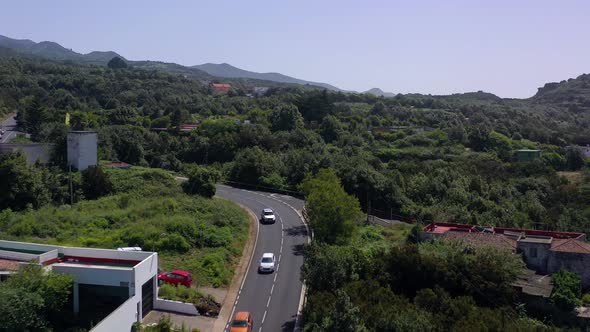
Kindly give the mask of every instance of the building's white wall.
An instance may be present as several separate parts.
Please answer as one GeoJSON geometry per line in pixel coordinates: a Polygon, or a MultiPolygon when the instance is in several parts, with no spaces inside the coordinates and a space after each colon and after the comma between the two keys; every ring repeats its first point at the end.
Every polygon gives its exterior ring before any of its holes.
{"type": "Polygon", "coordinates": [[[39,263],[41,263],[41,264],[47,261],[54,259],[58,257],[58,249],[54,249],[54,250],[49,251],[40,255],[39,256],[39,263]]]}
{"type": "Polygon", "coordinates": [[[79,170],[84,170],[91,166],[97,165],[97,133],[89,132],[72,132],[68,134],[67,141],[68,161],[68,165],[79,170]]]}
{"type": "Polygon", "coordinates": [[[88,266],[82,265],[77,265],[65,263],[60,263],[52,265],[52,271],[58,273],[62,273],[71,275],[75,281],[81,284],[85,284],[111,286],[115,286],[132,287],[134,282],[134,272],[131,268],[127,269],[88,266]]]}
{"type": "Polygon", "coordinates": [[[139,314],[137,311],[138,305],[141,299],[141,295],[136,295],[125,302],[108,316],[100,322],[92,329],[89,331],[94,332],[103,332],[126,331],[130,331],[133,324],[137,321],[139,314]]]}
{"type": "Polygon", "coordinates": [[[39,256],[35,254],[30,254],[18,252],[2,250],[0,250],[0,258],[2,259],[6,259],[20,261],[28,262],[32,261],[38,263],[39,261],[39,256]]]}
{"type": "Polygon", "coordinates": [[[196,316],[199,314],[194,304],[168,300],[158,298],[154,303],[154,309],[173,312],[196,316]]]}
{"type": "Polygon", "coordinates": [[[23,250],[46,251],[45,252],[53,250],[63,248],[59,246],[30,243],[11,241],[0,240],[0,247],[6,248],[10,248],[14,249],[23,250]]]}
{"type": "Polygon", "coordinates": [[[157,253],[155,253],[134,267],[135,273],[135,283],[137,287],[141,287],[145,282],[157,275],[158,271],[158,257],[157,253]]]}

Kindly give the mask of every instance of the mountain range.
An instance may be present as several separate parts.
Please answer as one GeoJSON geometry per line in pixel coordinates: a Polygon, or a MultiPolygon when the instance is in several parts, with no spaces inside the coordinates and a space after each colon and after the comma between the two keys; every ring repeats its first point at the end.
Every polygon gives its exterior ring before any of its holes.
{"type": "Polygon", "coordinates": [[[203,71],[213,76],[227,78],[246,78],[284,83],[319,86],[329,90],[342,91],[342,90],[332,85],[326,83],[314,82],[304,80],[295,78],[278,73],[270,72],[272,73],[259,73],[245,70],[238,68],[226,63],[217,64],[211,63],[205,63],[207,64],[197,65],[192,67],[203,71]]]}
{"type": "Polygon", "coordinates": [[[158,61],[131,61],[126,59],[118,53],[111,51],[96,51],[85,54],[78,53],[57,43],[49,41],[44,41],[37,43],[27,39],[19,40],[0,35],[0,54],[25,56],[32,57],[37,57],[60,61],[71,61],[77,63],[97,65],[105,66],[113,57],[119,57],[127,61],[129,65],[137,68],[163,70],[172,73],[184,75],[191,78],[208,80],[212,80],[216,78],[229,78],[246,79],[281,83],[307,85],[320,87],[335,91],[345,91],[326,83],[308,81],[292,77],[278,73],[259,73],[245,70],[238,68],[226,63],[218,64],[209,63],[193,66],[184,66],[177,64],[158,61]]]}

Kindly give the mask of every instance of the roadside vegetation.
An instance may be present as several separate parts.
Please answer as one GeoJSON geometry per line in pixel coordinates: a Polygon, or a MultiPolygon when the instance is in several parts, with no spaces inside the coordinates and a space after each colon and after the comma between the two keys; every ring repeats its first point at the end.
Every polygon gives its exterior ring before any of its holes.
{"type": "MultiPolygon", "coordinates": [[[[210,199],[185,194],[180,185],[169,173],[160,170],[144,169],[106,169],[99,167],[82,173],[76,185],[76,192],[91,200],[81,200],[72,205],[45,206],[35,210],[16,212],[7,209],[0,213],[0,236],[4,239],[77,246],[114,249],[118,247],[138,246],[146,250],[159,252],[161,270],[182,269],[191,272],[197,285],[212,285],[216,287],[227,285],[233,276],[233,267],[236,257],[240,255],[248,233],[248,220],[245,212],[235,204],[219,199],[210,199]]],[[[39,171],[32,168],[31,173],[35,176],[39,171]]],[[[46,190],[41,179],[39,188],[46,190]]]]}
{"type": "MultiPolygon", "coordinates": [[[[377,226],[365,226],[357,220],[353,221],[354,226],[340,227],[349,223],[347,218],[327,218],[332,212],[330,196],[343,201],[356,200],[349,196],[345,199],[340,196],[345,194],[338,178],[329,170],[324,170],[313,176],[308,176],[303,185],[307,197],[322,196],[323,188],[328,187],[335,192],[318,200],[311,199],[306,202],[310,224],[315,234],[327,228],[337,233],[336,237],[315,236],[313,242],[306,247],[302,276],[308,288],[308,296],[304,311],[304,331],[488,331],[551,331],[556,329],[529,317],[515,305],[516,299],[512,283],[522,271],[524,264],[519,256],[509,252],[487,247],[474,247],[459,242],[443,241],[414,243],[412,235],[414,226],[397,225],[390,229],[377,226]]],[[[357,212],[345,214],[358,216],[358,205],[350,202],[347,207],[357,212]]]]}

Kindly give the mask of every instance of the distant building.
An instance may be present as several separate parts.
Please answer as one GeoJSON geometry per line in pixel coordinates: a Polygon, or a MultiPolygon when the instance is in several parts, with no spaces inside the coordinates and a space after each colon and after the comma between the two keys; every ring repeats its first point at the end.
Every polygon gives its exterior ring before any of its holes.
{"type": "Polygon", "coordinates": [[[540,158],[541,156],[541,150],[523,149],[519,150],[516,150],[515,155],[517,161],[521,162],[532,161],[540,158]]]}
{"type": "Polygon", "coordinates": [[[39,143],[27,143],[25,144],[0,144],[0,154],[19,151],[23,152],[25,154],[28,164],[33,164],[39,162],[45,164],[49,163],[50,159],[54,146],[53,144],[39,143]]]}
{"type": "Polygon", "coordinates": [[[254,87],[253,90],[253,95],[257,97],[261,97],[265,95],[269,91],[269,87],[254,87]]]}
{"type": "Polygon", "coordinates": [[[184,132],[189,132],[198,128],[199,125],[197,124],[181,124],[179,128],[179,131],[184,132]]]}
{"type": "Polygon", "coordinates": [[[488,245],[518,253],[522,255],[527,267],[541,274],[551,274],[563,269],[576,273],[581,277],[583,289],[590,289],[590,243],[585,241],[586,235],[582,233],[572,232],[560,232],[536,230],[478,226],[462,224],[444,223],[432,223],[424,227],[421,237],[424,239],[440,237],[469,243],[475,245],[488,245]]]}
{"type": "Polygon", "coordinates": [[[585,159],[586,158],[590,158],[590,145],[583,146],[579,145],[575,146],[572,147],[577,147],[582,153],[585,159]]]}
{"type": "Polygon", "coordinates": [[[98,140],[96,132],[84,131],[73,131],[67,134],[67,154],[68,166],[81,171],[87,169],[88,167],[97,165],[97,142],[98,140]]]}
{"type": "Polygon", "coordinates": [[[133,166],[124,162],[112,162],[106,165],[108,167],[123,169],[131,169],[132,167],[133,166]]]}
{"type": "Polygon", "coordinates": [[[213,93],[226,93],[230,91],[231,87],[231,85],[226,83],[212,83],[211,85],[211,89],[213,93]]]}

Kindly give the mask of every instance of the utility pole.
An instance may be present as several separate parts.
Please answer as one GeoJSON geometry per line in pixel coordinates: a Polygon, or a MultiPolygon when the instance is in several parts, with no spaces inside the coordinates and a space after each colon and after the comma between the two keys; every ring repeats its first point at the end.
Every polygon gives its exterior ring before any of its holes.
{"type": "Polygon", "coordinates": [[[73,205],[73,187],[72,178],[71,165],[69,165],[69,178],[70,196],[70,205],[73,205]]]}
{"type": "Polygon", "coordinates": [[[369,191],[367,191],[367,225],[370,221],[371,209],[371,204],[370,200],[369,191]]]}

